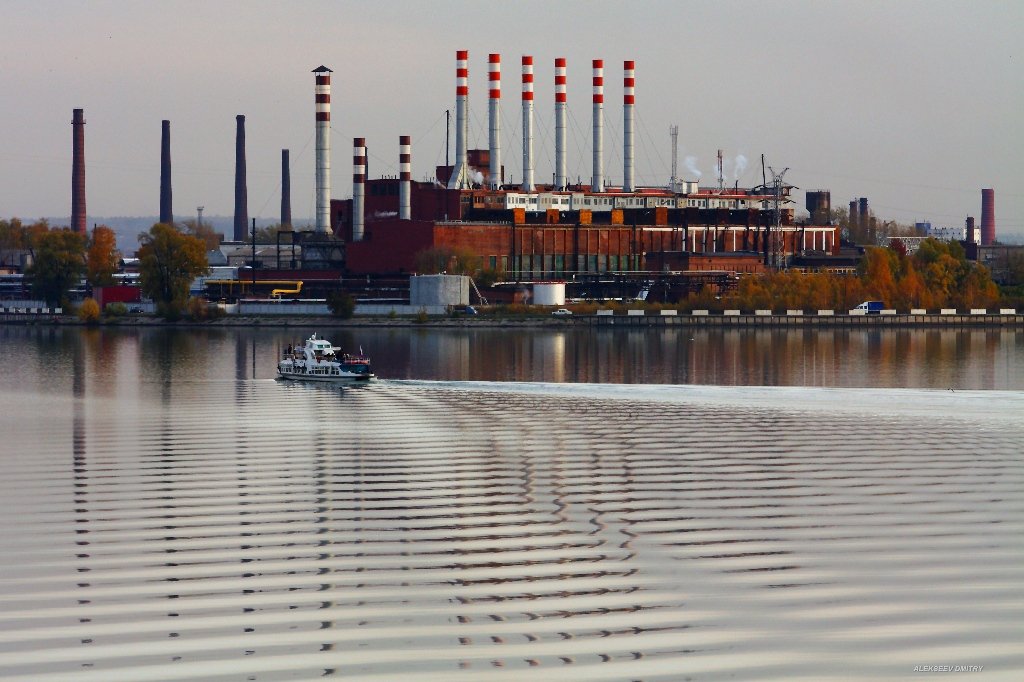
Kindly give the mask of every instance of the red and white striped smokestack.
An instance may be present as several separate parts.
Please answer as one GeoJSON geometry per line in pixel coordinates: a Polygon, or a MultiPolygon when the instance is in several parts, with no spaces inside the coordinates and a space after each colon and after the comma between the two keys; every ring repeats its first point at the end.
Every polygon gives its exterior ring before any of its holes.
{"type": "Polygon", "coordinates": [[[327,67],[322,65],[313,71],[315,78],[316,163],[316,216],[315,231],[319,234],[325,234],[331,231],[330,212],[331,189],[330,182],[330,102],[331,70],[327,67]]]}
{"type": "Polygon", "coordinates": [[[555,58],[555,189],[564,189],[567,185],[566,142],[567,78],[567,58],[555,58]]]}
{"type": "Polygon", "coordinates": [[[411,136],[400,136],[399,144],[400,148],[399,160],[400,172],[399,195],[399,219],[406,220],[411,219],[411,136]]]}
{"type": "Polygon", "coordinates": [[[458,50],[456,56],[456,150],[453,170],[447,185],[450,190],[468,187],[467,149],[468,135],[468,50],[458,50]]]}
{"type": "Polygon", "coordinates": [[[72,188],[71,229],[84,235],[87,231],[85,181],[84,140],[84,128],[85,122],[83,109],[73,109],[73,153],[72,188]]]}
{"type": "Polygon", "coordinates": [[[501,95],[500,60],[500,54],[490,54],[488,60],[489,101],[489,186],[493,189],[499,189],[502,183],[501,170],[500,129],[500,99],[501,95]]]}
{"type": "Polygon", "coordinates": [[[365,138],[354,138],[353,147],[353,197],[352,220],[352,241],[361,241],[364,235],[365,217],[364,199],[365,195],[366,160],[366,151],[365,138]]]}
{"type": "Polygon", "coordinates": [[[522,191],[531,192],[535,190],[534,179],[533,150],[533,107],[534,91],[533,56],[522,56],[522,93],[523,137],[523,176],[522,191]]]}
{"type": "Polygon", "coordinates": [[[635,192],[634,171],[634,106],[635,66],[634,61],[624,61],[623,141],[624,146],[623,151],[624,172],[623,187],[624,192],[635,192]]]}
{"type": "Polygon", "coordinates": [[[994,189],[989,188],[987,189],[982,189],[981,233],[981,245],[991,245],[995,243],[996,239],[996,233],[994,211],[994,189]]]}
{"type": "Polygon", "coordinates": [[[604,188],[603,163],[603,60],[594,59],[592,63],[593,69],[593,165],[592,192],[602,192],[604,188]]]}

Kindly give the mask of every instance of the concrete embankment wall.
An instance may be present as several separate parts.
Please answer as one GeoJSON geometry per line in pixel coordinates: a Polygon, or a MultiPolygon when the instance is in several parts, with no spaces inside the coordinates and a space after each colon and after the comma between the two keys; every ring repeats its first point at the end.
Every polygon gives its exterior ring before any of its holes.
{"type": "Polygon", "coordinates": [[[749,314],[724,315],[720,314],[691,314],[663,315],[655,312],[646,314],[602,315],[581,317],[577,318],[579,322],[598,326],[649,327],[675,326],[752,327],[836,327],[883,328],[934,326],[988,327],[993,326],[1024,327],[1024,314],[951,314],[881,315],[749,314]]]}

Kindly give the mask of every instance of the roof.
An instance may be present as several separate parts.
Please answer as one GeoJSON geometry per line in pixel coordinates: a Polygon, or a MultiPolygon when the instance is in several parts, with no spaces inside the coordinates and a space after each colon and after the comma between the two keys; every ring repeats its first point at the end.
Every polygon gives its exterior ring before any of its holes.
{"type": "Polygon", "coordinates": [[[325,72],[332,73],[333,71],[327,67],[323,65],[322,65],[311,71],[314,73],[323,73],[325,72]]]}

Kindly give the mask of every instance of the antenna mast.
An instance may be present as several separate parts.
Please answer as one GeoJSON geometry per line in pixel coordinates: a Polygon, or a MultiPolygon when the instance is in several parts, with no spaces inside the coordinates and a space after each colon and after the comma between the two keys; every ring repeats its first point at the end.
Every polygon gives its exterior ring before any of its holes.
{"type": "Polygon", "coordinates": [[[772,265],[777,269],[781,266],[782,254],[781,252],[784,248],[784,240],[780,245],[781,229],[781,199],[783,184],[783,179],[786,173],[789,169],[788,167],[777,173],[770,165],[768,168],[773,177],[774,211],[774,219],[775,233],[770,242],[772,254],[772,265]]]}
{"type": "Polygon", "coordinates": [[[674,192],[678,191],[678,176],[677,172],[678,168],[678,125],[674,124],[670,126],[669,131],[671,142],[671,173],[669,189],[674,192]]]}

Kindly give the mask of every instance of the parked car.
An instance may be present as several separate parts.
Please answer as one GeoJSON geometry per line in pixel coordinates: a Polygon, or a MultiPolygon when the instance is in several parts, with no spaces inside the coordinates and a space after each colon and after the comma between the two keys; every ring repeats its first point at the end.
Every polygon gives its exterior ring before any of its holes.
{"type": "Polygon", "coordinates": [[[569,316],[573,315],[572,311],[565,308],[561,308],[552,312],[552,315],[557,316],[569,316]]]}

